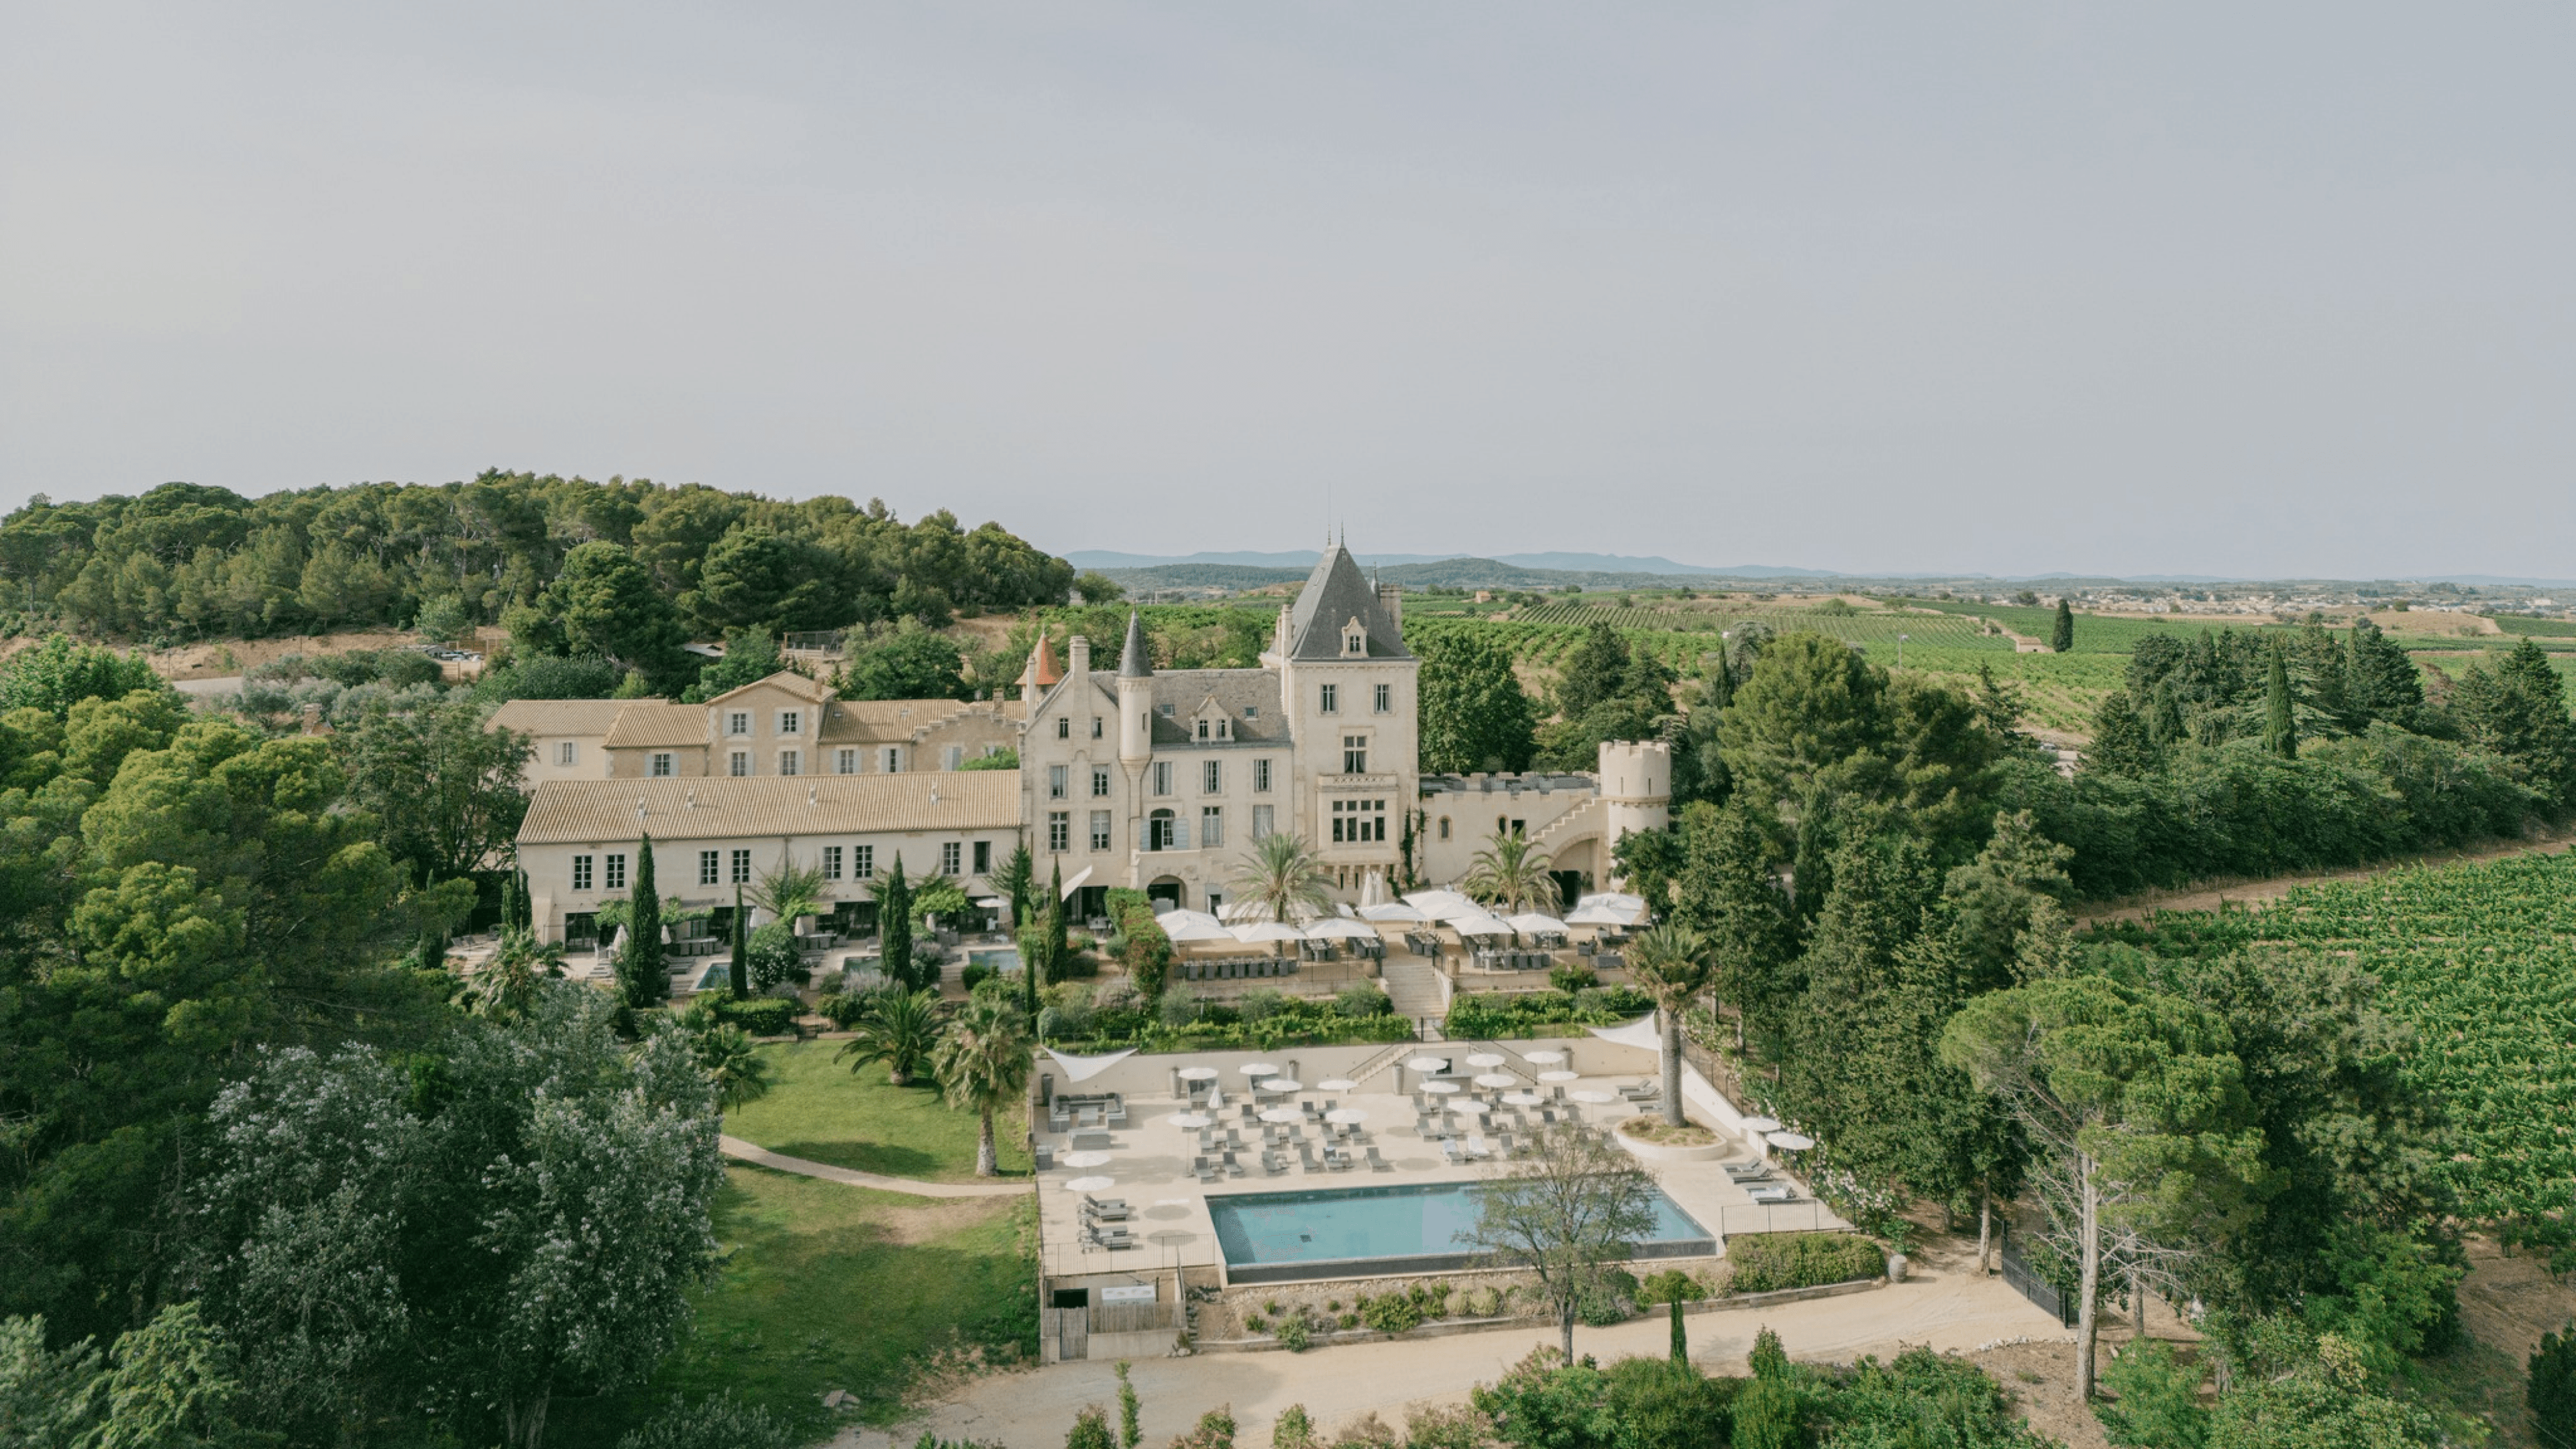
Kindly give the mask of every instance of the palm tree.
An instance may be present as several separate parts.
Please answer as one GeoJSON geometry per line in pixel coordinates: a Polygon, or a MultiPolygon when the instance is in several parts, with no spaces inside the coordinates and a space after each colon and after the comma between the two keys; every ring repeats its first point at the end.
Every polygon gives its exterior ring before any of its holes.
{"type": "Polygon", "coordinates": [[[978,1177],[998,1175],[995,1112],[1022,1097],[1032,1065],[1033,1041],[1026,1018],[1016,1006],[986,998],[970,1002],[951,1022],[932,1053],[931,1066],[950,1107],[979,1113],[980,1131],[976,1168],[978,1177]]]}
{"type": "Polygon", "coordinates": [[[1303,906],[1308,914],[1330,910],[1330,899],[1326,892],[1326,872],[1309,844],[1299,835],[1275,832],[1254,843],[1230,884],[1238,899],[1258,904],[1275,923],[1288,924],[1303,906]]]}
{"type": "Polygon", "coordinates": [[[530,930],[505,925],[495,955],[480,968],[466,988],[462,1005],[473,1015],[511,1020],[525,1015],[536,999],[539,979],[562,977],[562,945],[538,942],[530,930]]]}
{"type": "Polygon", "coordinates": [[[936,1043],[939,1029],[938,995],[930,988],[909,992],[890,986],[875,995],[852,1025],[854,1036],[839,1049],[835,1060],[850,1059],[854,1074],[864,1066],[881,1062],[887,1067],[889,1085],[906,1086],[921,1069],[936,1043]]]}
{"type": "Polygon", "coordinates": [[[727,1111],[766,1095],[772,1084],[768,1061],[760,1056],[748,1032],[738,1026],[717,1022],[691,1033],[691,1043],[701,1069],[715,1089],[722,1108],[727,1111]]]}
{"type": "Polygon", "coordinates": [[[1687,927],[1667,924],[1639,933],[1631,942],[1627,961],[1634,984],[1654,998],[1661,1015],[1662,1034],[1663,1116],[1668,1125],[1684,1125],[1681,1098],[1681,1022],[1687,1004],[1710,986],[1715,974],[1708,944],[1699,933],[1687,927]]]}
{"type": "Polygon", "coordinates": [[[1551,856],[1535,850],[1526,836],[1498,829],[1487,846],[1472,856],[1470,870],[1461,885],[1464,893],[1507,914],[1534,911],[1554,912],[1559,908],[1560,894],[1554,877],[1550,874],[1551,856]]]}
{"type": "Polygon", "coordinates": [[[776,920],[792,923],[797,917],[816,913],[820,905],[823,877],[820,867],[799,867],[791,856],[783,859],[779,866],[762,874],[749,893],[752,903],[767,912],[776,920]]]}

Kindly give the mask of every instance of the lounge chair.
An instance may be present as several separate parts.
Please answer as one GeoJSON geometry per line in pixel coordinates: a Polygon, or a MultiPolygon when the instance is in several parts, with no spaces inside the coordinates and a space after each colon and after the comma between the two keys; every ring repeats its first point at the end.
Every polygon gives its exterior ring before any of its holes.
{"type": "Polygon", "coordinates": [[[1051,1170],[1054,1165],[1053,1157],[1054,1149],[1050,1144],[1038,1143],[1033,1146],[1033,1154],[1036,1170],[1041,1171],[1051,1170]]]}
{"type": "Polygon", "coordinates": [[[1223,1164],[1228,1176],[1237,1178],[1245,1176],[1246,1170],[1235,1152],[1229,1151],[1223,1154],[1223,1164]]]}
{"type": "Polygon", "coordinates": [[[1202,1156],[1195,1159],[1192,1172],[1203,1184],[1213,1184],[1217,1178],[1217,1170],[1208,1158],[1202,1156]]]}
{"type": "Polygon", "coordinates": [[[1135,1248],[1139,1242],[1124,1229],[1101,1230],[1093,1229],[1090,1235],[1092,1242],[1105,1249],[1112,1251],[1135,1248]]]}
{"type": "Polygon", "coordinates": [[[1462,1161],[1461,1151],[1457,1142],[1453,1139],[1443,1138],[1440,1143],[1441,1150],[1446,1160],[1454,1165],[1462,1161]]]}
{"type": "Polygon", "coordinates": [[[1124,1199],[1097,1199],[1085,1194],[1081,1200],[1081,1208],[1085,1213],[1097,1215],[1106,1219],[1123,1220],[1131,1216],[1131,1209],[1124,1199]]]}
{"type": "Polygon", "coordinates": [[[1372,1144],[1365,1149],[1366,1160],[1373,1172],[1385,1172],[1394,1170],[1393,1165],[1382,1158],[1377,1147],[1372,1144]]]}
{"type": "Polygon", "coordinates": [[[1271,1151],[1265,1151],[1262,1156],[1262,1162],[1266,1175],[1281,1175],[1287,1171],[1287,1165],[1283,1154],[1271,1151]]]}
{"type": "Polygon", "coordinates": [[[1795,1190],[1784,1184],[1771,1183],[1749,1188],[1749,1195],[1757,1204],[1779,1204],[1795,1200],[1795,1190]]]}

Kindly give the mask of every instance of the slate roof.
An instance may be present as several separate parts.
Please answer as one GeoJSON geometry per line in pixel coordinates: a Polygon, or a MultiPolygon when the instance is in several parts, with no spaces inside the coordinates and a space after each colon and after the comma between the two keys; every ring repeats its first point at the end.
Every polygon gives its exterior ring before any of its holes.
{"type": "Polygon", "coordinates": [[[1016,769],[834,776],[681,778],[626,780],[551,780],[537,784],[516,841],[522,846],[602,843],[635,839],[642,830],[667,840],[783,837],[796,835],[1017,829],[1021,822],[1020,774],[1016,769]]]}
{"type": "MultiPolygon", "coordinates": [[[[1157,747],[1196,744],[1194,722],[1202,705],[1212,698],[1232,720],[1235,745],[1283,745],[1293,741],[1277,675],[1266,668],[1170,670],[1153,675],[1149,703],[1152,743],[1157,747]],[[1163,705],[1173,706],[1172,717],[1162,715],[1163,705]]],[[[1116,710],[1115,686],[1094,675],[1094,686],[1104,712],[1116,710]]]]}
{"type": "Polygon", "coordinates": [[[1124,640],[1117,675],[1123,678],[1150,677],[1153,673],[1148,649],[1141,626],[1140,614],[1132,610],[1124,640]]]}
{"type": "Polygon", "coordinates": [[[1291,615],[1289,657],[1300,660],[1325,660],[1351,657],[1343,653],[1341,630],[1351,618],[1360,618],[1368,634],[1368,657],[1408,658],[1397,623],[1381,609],[1375,591],[1346,549],[1338,541],[1324,553],[1297,599],[1291,615]]]}

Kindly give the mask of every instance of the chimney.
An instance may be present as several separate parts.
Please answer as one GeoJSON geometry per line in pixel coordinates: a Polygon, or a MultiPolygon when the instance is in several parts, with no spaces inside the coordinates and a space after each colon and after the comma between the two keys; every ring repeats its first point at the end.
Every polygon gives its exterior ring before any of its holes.
{"type": "Polygon", "coordinates": [[[1399,585],[1380,582],[1377,587],[1379,605],[1391,628],[1401,635],[1401,609],[1402,589],[1399,585]]]}
{"type": "Polygon", "coordinates": [[[1090,646],[1086,636],[1075,635],[1068,642],[1069,673],[1075,676],[1087,675],[1090,668],[1090,646]]]}

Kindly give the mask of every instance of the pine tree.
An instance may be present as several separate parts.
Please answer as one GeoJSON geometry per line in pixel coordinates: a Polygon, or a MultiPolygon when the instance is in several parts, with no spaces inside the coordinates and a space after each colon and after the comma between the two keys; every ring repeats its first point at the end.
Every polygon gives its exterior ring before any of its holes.
{"type": "Polygon", "coordinates": [[[1710,942],[1716,967],[1715,994],[1738,1008],[1740,1045],[1744,1044],[1749,1022],[1768,1039],[1776,1030],[1787,965],[1796,953],[1796,931],[1789,905],[1772,869],[1770,844],[1754,811],[1732,802],[1723,808],[1697,804],[1683,813],[1681,860],[1675,881],[1673,919],[1702,933],[1710,942]]]}
{"type": "Polygon", "coordinates": [[[2074,641],[2074,620],[2069,601],[2062,596],[2058,602],[2051,638],[2051,650],[2061,653],[2071,651],[2074,641]]]}
{"type": "Polygon", "coordinates": [[[627,945],[619,960],[619,972],[629,1006],[640,1008],[658,1004],[668,997],[668,975],[661,913],[650,833],[641,838],[636,864],[635,883],[630,901],[627,945]]]}
{"type": "Polygon", "coordinates": [[[2294,759],[2297,753],[2298,739],[2293,701],[2286,665],[2281,649],[2274,647],[2269,652],[2266,681],[2266,722],[2264,742],[2266,750],[2285,759],[2294,759]]]}
{"type": "Polygon", "coordinates": [[[730,943],[729,985],[735,1000],[749,999],[750,991],[748,974],[747,921],[741,885],[737,882],[730,943]]]}
{"type": "Polygon", "coordinates": [[[2153,772],[2162,759],[2154,734],[2126,691],[2112,691],[2097,710],[2091,745],[2083,754],[2085,768],[2136,779],[2153,772]]]}

